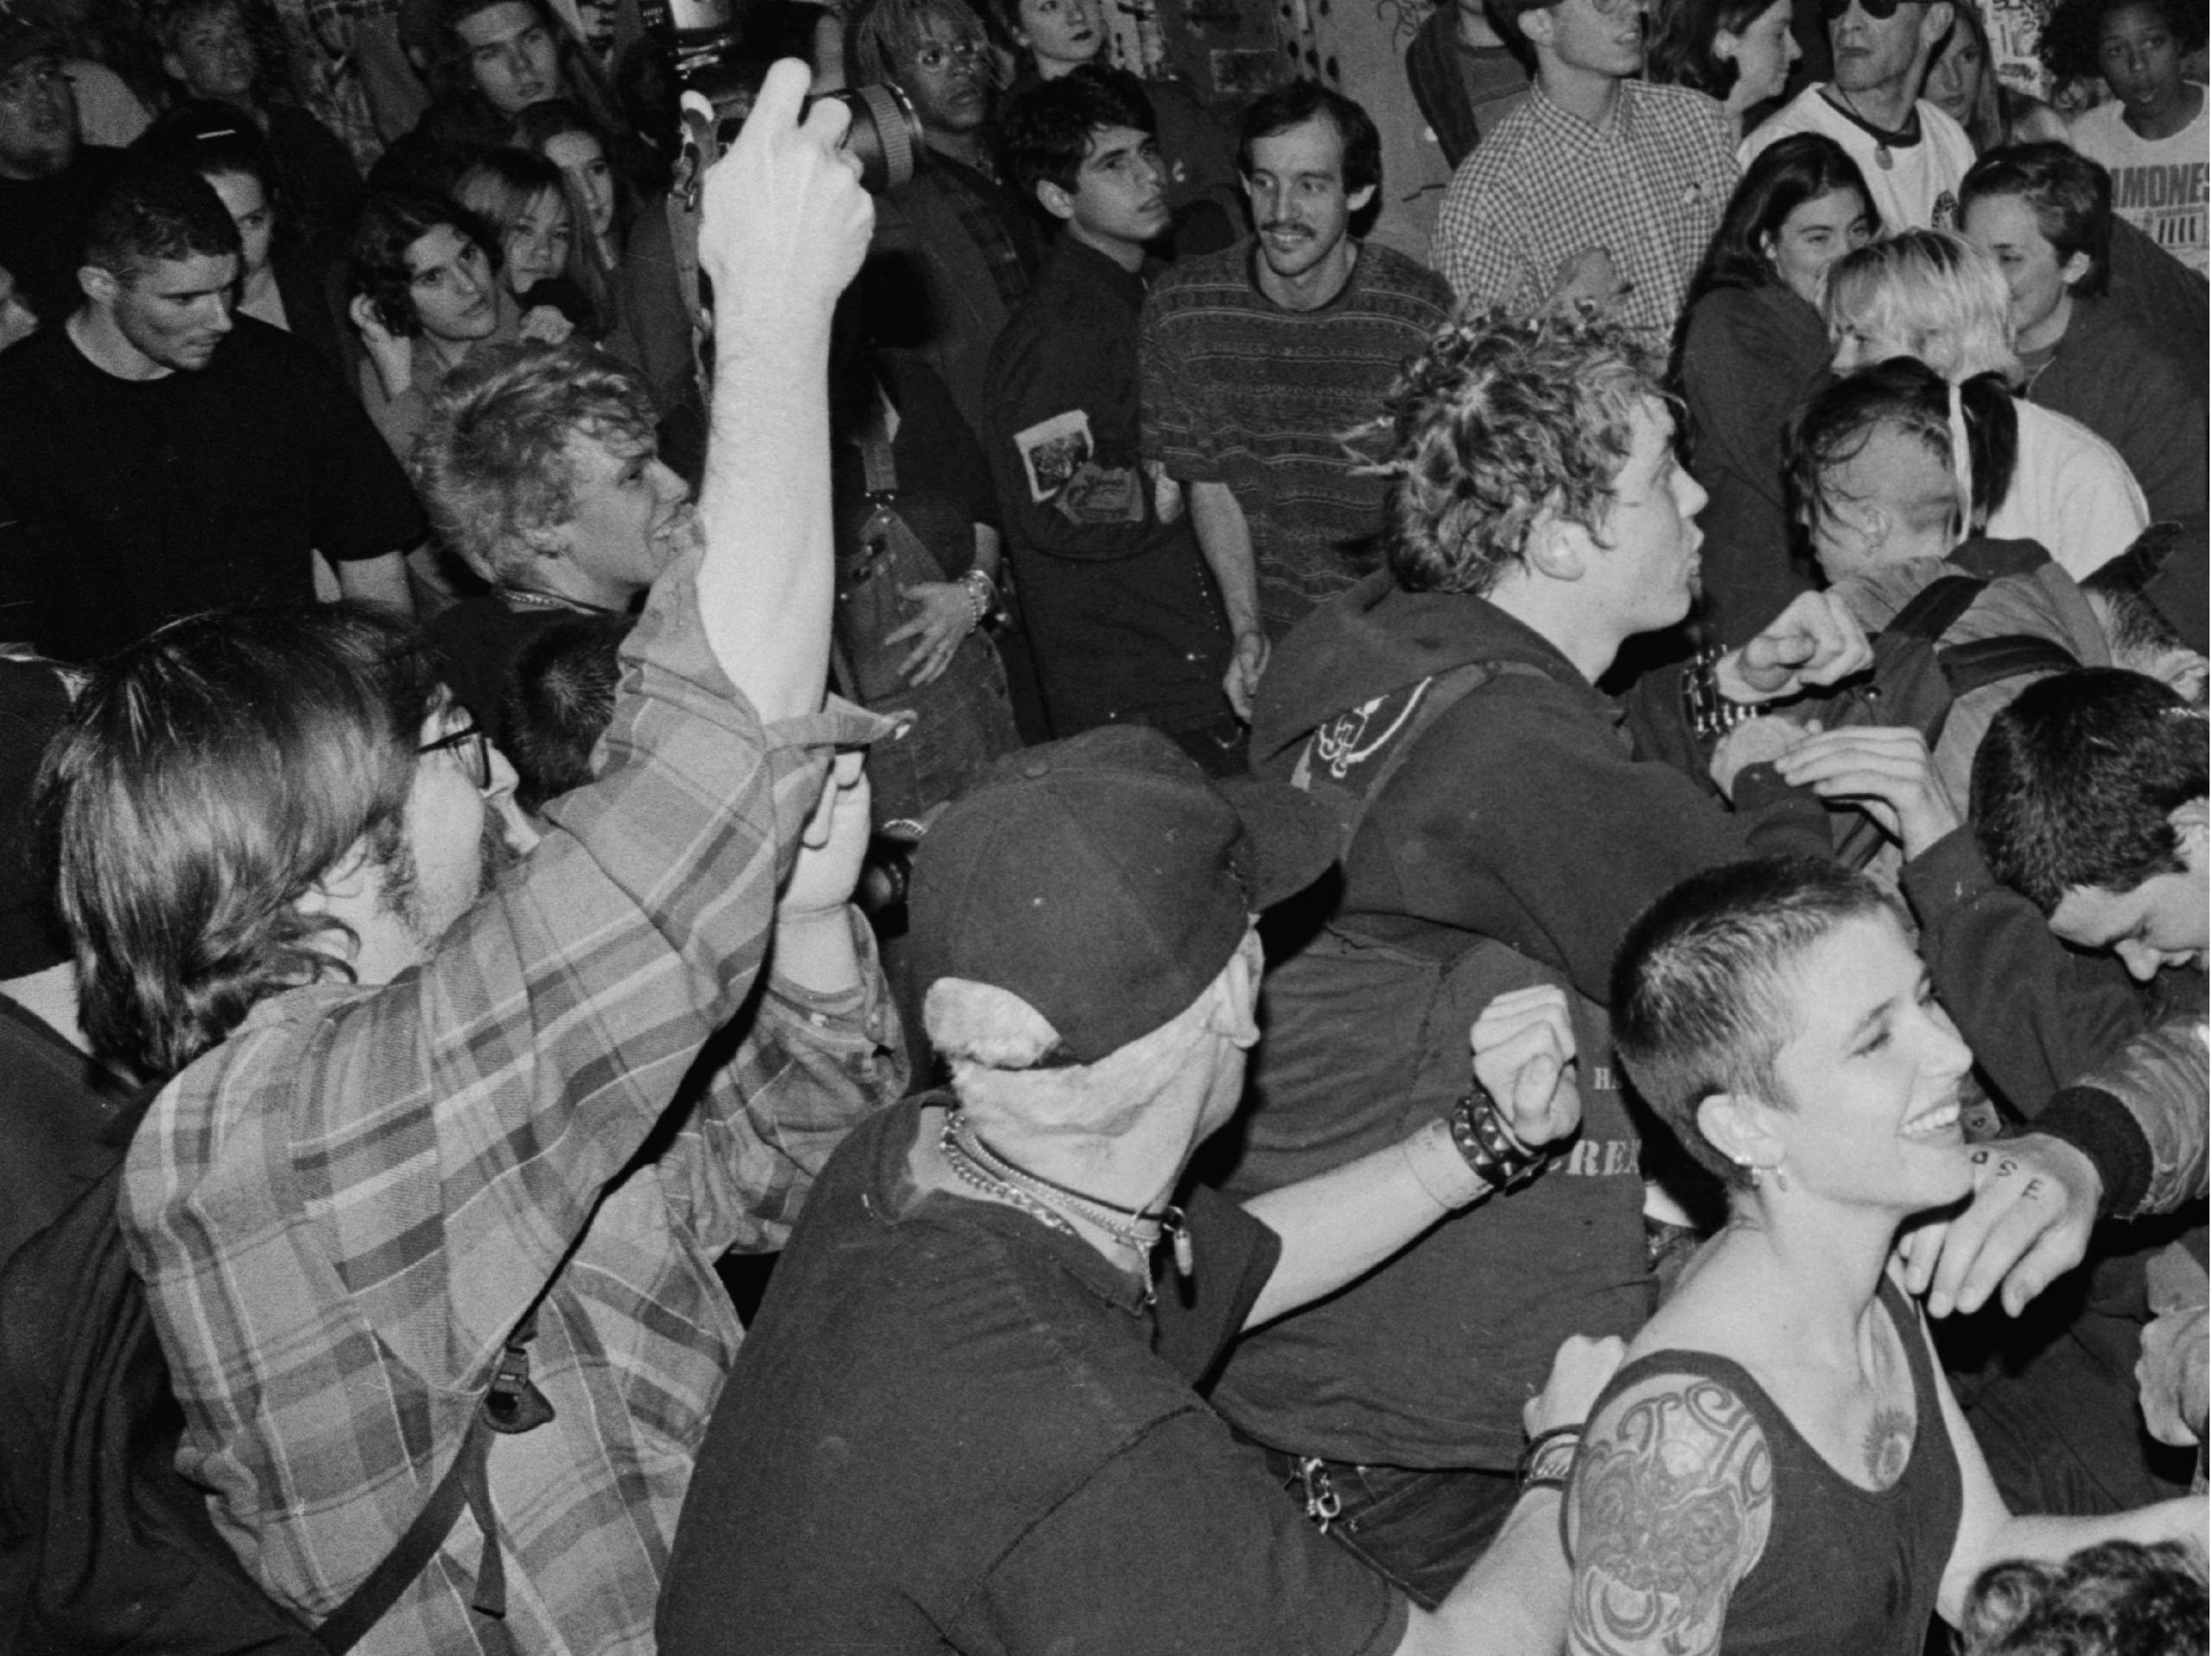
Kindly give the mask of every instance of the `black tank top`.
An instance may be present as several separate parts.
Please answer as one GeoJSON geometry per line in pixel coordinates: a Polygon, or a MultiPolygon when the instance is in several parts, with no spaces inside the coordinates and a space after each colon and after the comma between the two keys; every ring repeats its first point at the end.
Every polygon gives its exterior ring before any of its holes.
{"type": "Polygon", "coordinates": [[[1927,1348],[1912,1304],[1884,1277],[1878,1293],[1906,1353],[1915,1400],[1915,1440],[1904,1475],[1885,1491],[1869,1491],[1839,1475],[1801,1435],[1747,1370],[1727,1358],[1705,1352],[1668,1350],[1648,1354],[1621,1368],[1590,1413],[1593,1418],[1618,1393],[1650,1377],[1669,1374],[1695,1375],[1723,1384],[1745,1401],[1764,1433],[1774,1466],[1773,1516],[1763,1555],[1732,1594],[1719,1656],[1921,1656],[1943,1570],[1955,1545],[1962,1508],[1961,1482],[1927,1348]]]}

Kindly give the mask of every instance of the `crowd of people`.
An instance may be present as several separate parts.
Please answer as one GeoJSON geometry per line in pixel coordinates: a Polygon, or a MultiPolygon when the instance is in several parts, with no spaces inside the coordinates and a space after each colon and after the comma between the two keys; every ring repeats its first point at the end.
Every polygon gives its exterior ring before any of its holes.
{"type": "Polygon", "coordinates": [[[1407,54],[1410,87],[1455,166],[1425,262],[1375,238],[1384,145],[1368,110],[1311,79],[1231,108],[1114,66],[1096,0],[755,0],[721,48],[742,130],[686,144],[667,41],[629,6],[475,0],[264,12],[259,0],[0,1],[0,1648],[31,1653],[1523,1652],[2159,1656],[2206,1647],[2208,878],[2205,19],[2171,0],[2056,0],[2033,61],[1967,0],[1446,0],[1407,54]],[[894,86],[926,153],[871,195],[836,88],[894,86]]]}

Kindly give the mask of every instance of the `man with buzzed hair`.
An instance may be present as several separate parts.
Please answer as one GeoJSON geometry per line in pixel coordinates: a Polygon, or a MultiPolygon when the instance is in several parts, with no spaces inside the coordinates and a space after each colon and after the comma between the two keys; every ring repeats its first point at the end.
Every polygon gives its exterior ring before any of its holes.
{"type": "Polygon", "coordinates": [[[406,480],[362,410],[310,349],[281,330],[233,313],[241,244],[223,202],[200,175],[154,156],[135,160],[91,216],[75,311],[0,358],[0,492],[16,511],[0,538],[0,632],[58,658],[87,663],[129,644],[171,619],[219,605],[311,600],[315,556],[334,562],[341,594],[412,612],[403,554],[422,540],[425,525],[406,480]]]}
{"type": "Polygon", "coordinates": [[[1563,996],[1548,987],[1500,997],[1459,1031],[1481,1090],[1408,1128],[1352,1165],[1239,1208],[1202,1189],[1174,1204],[1192,1153],[1234,1115],[1256,1025],[1260,911],[1310,883],[1335,853],[1328,816],[1279,787],[1217,788],[1159,731],[1110,726],[1006,757],[940,818],[918,851],[909,906],[930,1036],[951,1066],[950,1088],[907,1100],[855,1131],[817,1185],[702,1450],[657,1625],[662,1649],[696,1656],[845,1651],[906,1656],[950,1650],[1337,1656],[1498,1656],[1555,1646],[1564,1613],[1555,1500],[1581,1401],[1618,1342],[1566,1340],[1544,1394],[1522,1393],[1541,1452],[1502,1539],[1432,1614],[1306,1524],[1201,1396],[1232,1336],[1338,1288],[1453,1211],[1499,1200],[1526,1151],[1570,1131],[1579,1104],[1563,996]]]}

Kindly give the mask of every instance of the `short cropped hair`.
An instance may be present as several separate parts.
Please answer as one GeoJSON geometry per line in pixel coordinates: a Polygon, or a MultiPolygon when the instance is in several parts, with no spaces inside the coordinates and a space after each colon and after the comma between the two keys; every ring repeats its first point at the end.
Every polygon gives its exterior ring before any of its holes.
{"type": "MultiPolygon", "coordinates": [[[[1951,419],[1954,389],[1936,371],[1916,358],[1898,357],[1827,384],[1793,414],[1785,429],[1783,456],[1785,485],[1801,521],[1811,523],[1831,514],[1834,477],[1880,430],[1891,429],[1916,441],[1947,470],[1956,469],[1955,435],[1951,419]]],[[[2018,414],[2009,390],[1995,375],[1977,375],[1955,389],[1957,409],[1967,441],[1971,522],[1960,526],[1962,534],[1986,523],[2010,492],[2018,461],[2018,414]]]]}
{"type": "Polygon", "coordinates": [[[1030,1135],[1116,1137],[1127,1131],[1180,1071],[1189,1050],[1202,1032],[1211,984],[1173,1018],[1089,1065],[1067,1063],[1058,1031],[1029,1003],[995,984],[944,977],[929,985],[922,1012],[928,1038],[949,1065],[954,1092],[988,1139],[994,1121],[1010,1121],[1030,1135]]]}
{"type": "Polygon", "coordinates": [[[1777,238],[1789,215],[1806,203],[1844,189],[1858,194],[1873,232],[1879,232],[1879,213],[1857,162],[1832,138],[1819,133],[1797,133],[1764,148],[1750,163],[1732,195],[1693,284],[1694,297],[1722,286],[1751,289],[1780,285],[1782,281],[1767,251],[1768,241],[1777,238]]]}
{"type": "Polygon", "coordinates": [[[990,35],[982,18],[967,0],[863,0],[847,20],[844,55],[855,85],[901,81],[906,66],[922,47],[928,24],[937,22],[959,37],[988,41],[990,35]]]}
{"type": "Polygon", "coordinates": [[[423,190],[400,189],[373,194],[363,207],[356,225],[349,258],[349,291],[366,296],[379,322],[397,337],[412,338],[422,327],[412,296],[412,274],[407,261],[407,251],[424,236],[441,225],[449,225],[479,247],[495,270],[501,258],[500,240],[474,213],[446,197],[423,190]]]}
{"type": "Polygon", "coordinates": [[[2104,628],[2116,665],[2188,647],[2188,642],[2148,595],[2184,536],[2182,524],[2170,522],[2149,525],[2125,552],[2091,571],[2078,582],[2084,594],[2101,600],[2104,628]]]}
{"type": "Polygon", "coordinates": [[[1631,419],[1640,404],[1660,395],[1649,360],[1631,334],[1610,325],[1560,318],[1526,320],[1496,311],[1480,319],[1443,327],[1385,395],[1382,416],[1351,436],[1393,479],[1388,498],[1386,560],[1399,585],[1407,591],[1484,594],[1524,552],[1532,527],[1545,511],[1602,536],[1610,518],[1615,483],[1631,447],[1631,419]]]}
{"type": "Polygon", "coordinates": [[[396,843],[416,768],[420,730],[439,693],[435,673],[411,629],[372,606],[342,603],[214,612],[172,623],[99,668],[48,754],[40,784],[41,812],[58,852],[60,910],[78,961],[84,1026],[97,1049],[151,1077],[173,1073],[220,1041],[266,996],[347,970],[323,944],[336,923],[302,913],[300,898],[364,837],[396,843]]]}
{"type": "Polygon", "coordinates": [[[592,781],[591,755],[612,717],[620,672],[618,652],[635,622],[628,616],[580,615],[560,620],[526,643],[517,654],[502,689],[499,721],[501,748],[518,773],[517,803],[534,814],[550,801],[592,781]]]}
{"type": "Polygon", "coordinates": [[[1100,130],[1129,127],[1156,136],[1157,117],[1141,81],[1128,72],[1096,64],[1084,64],[1057,79],[1041,81],[1013,97],[1001,114],[999,137],[1000,158],[1025,202],[1033,200],[1038,183],[1046,181],[1070,193],[1076,188],[1079,170],[1100,130]]]}
{"type": "Polygon", "coordinates": [[[190,258],[241,256],[242,242],[233,220],[205,177],[170,155],[152,154],[133,156],[87,217],[82,262],[128,282],[152,264],[190,258]]]}
{"type": "Polygon", "coordinates": [[[524,341],[474,352],[437,393],[410,463],[414,481],[441,538],[474,571],[496,585],[514,585],[527,569],[532,555],[524,538],[528,530],[565,523],[574,508],[568,442],[572,434],[641,445],[653,441],[654,420],[650,394],[636,373],[588,343],[573,340],[557,347],[524,341]]]}
{"type": "Polygon", "coordinates": [[[1849,919],[1895,911],[1874,882],[1823,858],[1770,858],[1728,865],[1692,876],[1656,900],[1630,928],[1614,963],[1610,992],[1616,1048],[1634,1085],[1697,1162],[1735,1189],[1748,1188],[1749,1177],[1705,1139],[1696,1116],[1704,1100],[1724,1093],[1751,1097],[1783,1109],[1795,1107],[1776,1075],[1776,1061],[1797,1032],[1790,999],[1792,970],[1807,952],[1849,919]]]}
{"type": "Polygon", "coordinates": [[[1953,363],[1934,364],[1955,380],[1993,371],[2017,384],[2022,369],[2014,349],[2009,292],[1993,257],[1963,238],[1942,230],[1909,229],[1846,255],[1830,271],[1826,309],[1832,334],[1847,326],[1904,337],[1915,354],[1928,361],[1948,341],[1953,363]]]}
{"type": "Polygon", "coordinates": [[[2114,668],[2088,668],[2051,676],[2030,687],[1995,717],[1974,757],[1969,812],[1977,839],[1994,875],[2050,914],[2075,887],[2126,894],[2157,875],[2183,870],[2180,836],[2170,816],[2178,807],[2207,797],[2207,720],[2171,688],[2150,677],[2114,668]]]}
{"type": "Polygon", "coordinates": [[[2061,81],[2094,77],[2101,74],[2100,45],[2102,22],[2111,13],[2140,4],[2159,15],[2174,37],[2179,54],[2185,55],[2206,44],[2207,14],[2194,0],[2061,0],[2046,18],[2037,38],[2037,53],[2046,68],[2061,81]]]}
{"type": "Polygon", "coordinates": [[[2205,1567],[2193,1550],[2180,1542],[2139,1543],[2116,1539],[2082,1549],[2060,1563],[2014,1559],[1991,1564],[1978,1576],[1968,1591],[1959,1631],[1959,1656],[2164,1656],[2205,1650],[2209,1634],[2205,1567]]]}
{"type": "Polygon", "coordinates": [[[1247,110],[1241,125],[1236,162],[1240,175],[1249,179],[1254,168],[1253,153],[1256,142],[1296,128],[1318,115],[1326,116],[1338,136],[1343,154],[1342,174],[1347,195],[1382,183],[1382,150],[1379,132],[1370,116],[1358,102],[1312,79],[1297,79],[1262,96],[1247,110]]]}
{"type": "Polygon", "coordinates": [[[2102,165],[2059,142],[2012,145],[1984,155],[1964,178],[1960,193],[1960,219],[1977,200],[2015,195],[2025,203],[2062,264],[2078,252],[2089,259],[2089,270],[2069,289],[2076,297],[2096,297],[2108,288],[2113,212],[2112,175],[2102,165]]]}

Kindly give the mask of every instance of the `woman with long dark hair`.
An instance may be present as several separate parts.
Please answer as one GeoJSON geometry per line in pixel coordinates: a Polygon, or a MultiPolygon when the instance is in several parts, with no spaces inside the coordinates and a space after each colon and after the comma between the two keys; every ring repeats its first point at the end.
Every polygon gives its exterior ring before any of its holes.
{"type": "Polygon", "coordinates": [[[1750,110],[1782,96],[1792,64],[1802,53],[1790,29],[1790,0],[1675,0],[1660,14],[1646,53],[1645,75],[1655,83],[1690,86],[1721,102],[1739,139],[1750,110]]]}
{"type": "Polygon", "coordinates": [[[1688,409],[1693,473],[1711,498],[1700,520],[1704,531],[1705,631],[1710,641],[1731,646],[1748,639],[1809,582],[1791,552],[1792,531],[1783,486],[1780,435],[1789,416],[1825,373],[1831,349],[1821,310],[1828,266],[1872,238],[1879,226],[1858,165],[1834,141],[1815,133],[1786,137],[1756,156],[1733,194],[1695,280],[1678,346],[1675,378],[1688,409]]]}

